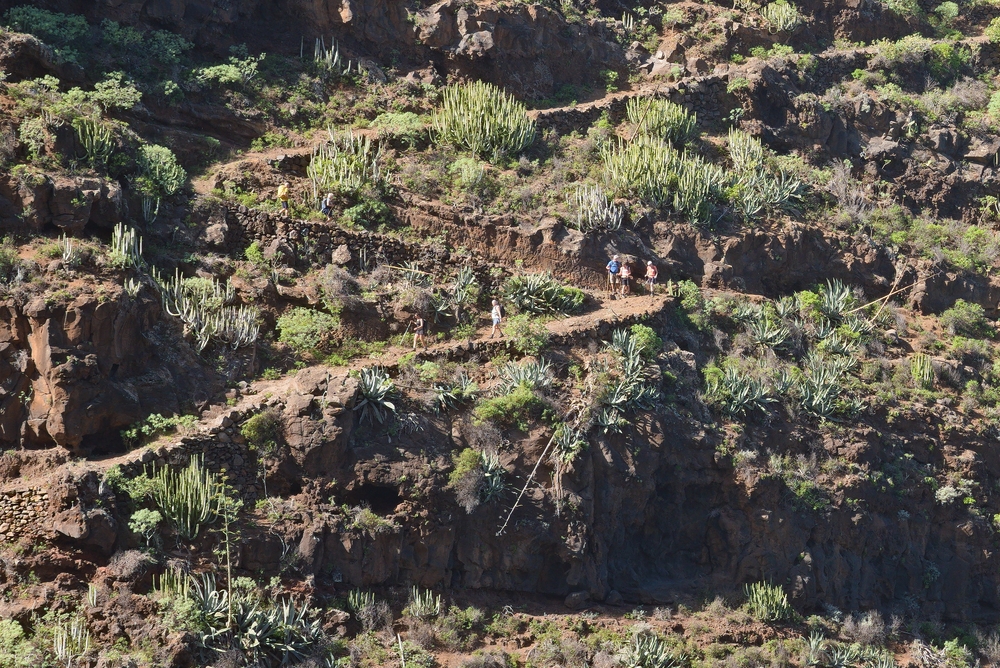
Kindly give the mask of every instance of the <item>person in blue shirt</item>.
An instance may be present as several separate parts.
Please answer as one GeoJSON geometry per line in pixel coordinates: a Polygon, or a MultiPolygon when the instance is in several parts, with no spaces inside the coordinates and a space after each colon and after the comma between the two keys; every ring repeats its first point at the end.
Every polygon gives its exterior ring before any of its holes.
{"type": "Polygon", "coordinates": [[[615,297],[620,278],[621,263],[618,255],[614,255],[610,262],[607,264],[606,268],[608,272],[609,288],[612,298],[615,297]]]}

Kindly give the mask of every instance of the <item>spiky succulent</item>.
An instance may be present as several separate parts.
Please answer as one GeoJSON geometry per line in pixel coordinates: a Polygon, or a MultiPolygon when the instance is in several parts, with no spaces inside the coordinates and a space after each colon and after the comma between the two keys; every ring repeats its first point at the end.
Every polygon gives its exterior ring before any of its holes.
{"type": "Polygon", "coordinates": [[[389,400],[395,392],[395,386],[385,370],[380,367],[366,367],[360,371],[358,390],[360,400],[354,407],[355,411],[362,411],[361,418],[362,422],[366,419],[371,423],[373,416],[379,423],[383,423],[387,414],[396,412],[395,404],[389,400]]]}
{"type": "Polygon", "coordinates": [[[510,95],[493,85],[482,81],[476,81],[469,83],[452,85],[444,89],[442,106],[433,116],[432,123],[437,140],[451,144],[460,150],[467,150],[475,156],[495,161],[505,156],[515,156],[533,143],[536,135],[535,122],[528,116],[526,107],[510,95]]]}

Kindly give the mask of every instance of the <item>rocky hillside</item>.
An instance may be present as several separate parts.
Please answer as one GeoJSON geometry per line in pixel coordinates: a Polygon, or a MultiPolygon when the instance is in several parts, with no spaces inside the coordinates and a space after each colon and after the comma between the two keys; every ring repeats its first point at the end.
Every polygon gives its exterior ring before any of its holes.
{"type": "Polygon", "coordinates": [[[1000,6],[976,0],[701,4],[604,0],[457,2],[140,0],[0,4],[0,549],[0,667],[281,666],[470,668],[945,667],[1000,666],[1000,370],[997,320],[1000,297],[1000,6]],[[607,281],[611,258],[632,270],[628,291],[607,281]]]}

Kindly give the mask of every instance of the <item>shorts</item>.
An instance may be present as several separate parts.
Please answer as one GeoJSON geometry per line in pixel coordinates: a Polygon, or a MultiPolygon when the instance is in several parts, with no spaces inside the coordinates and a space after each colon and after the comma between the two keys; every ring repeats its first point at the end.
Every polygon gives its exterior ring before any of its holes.
{"type": "Polygon", "coordinates": [[[502,319],[494,317],[493,319],[492,317],[492,322],[493,326],[497,326],[500,325],[502,319]]]}
{"type": "Polygon", "coordinates": [[[332,208],[328,207],[322,207],[321,209],[321,213],[327,216],[331,216],[333,212],[332,208]]]}
{"type": "Polygon", "coordinates": [[[282,209],[287,210],[288,210],[289,206],[288,202],[287,200],[283,200],[281,201],[282,209]]]}
{"type": "Polygon", "coordinates": [[[618,274],[610,274],[609,272],[609,280],[612,285],[618,284],[620,282],[620,278],[618,274]]]}

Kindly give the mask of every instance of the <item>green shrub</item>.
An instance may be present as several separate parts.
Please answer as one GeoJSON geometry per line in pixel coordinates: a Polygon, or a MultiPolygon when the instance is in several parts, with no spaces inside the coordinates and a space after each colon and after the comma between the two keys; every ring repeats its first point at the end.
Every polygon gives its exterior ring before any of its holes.
{"type": "Polygon", "coordinates": [[[536,356],[547,346],[549,339],[549,332],[543,323],[537,321],[527,314],[519,314],[508,319],[504,325],[505,333],[516,350],[525,355],[536,356]]]}
{"type": "Polygon", "coordinates": [[[340,327],[340,320],[336,317],[323,312],[297,306],[279,317],[277,323],[277,328],[279,332],[279,341],[289,346],[299,353],[315,354],[324,350],[332,332],[340,327]]]}
{"type": "Polygon", "coordinates": [[[346,225],[354,225],[367,228],[377,227],[391,221],[391,209],[380,199],[369,197],[362,197],[361,201],[357,204],[344,210],[342,217],[342,223],[346,225]]]}
{"type": "Polygon", "coordinates": [[[416,114],[412,112],[386,112],[381,114],[371,122],[370,127],[378,129],[386,135],[398,138],[408,143],[412,148],[422,137],[426,135],[427,129],[423,120],[416,114]]]}
{"type": "Polygon", "coordinates": [[[988,38],[991,43],[995,44],[1000,43],[1000,17],[996,17],[991,20],[989,24],[984,30],[983,34],[988,38]]]}
{"type": "Polygon", "coordinates": [[[249,446],[256,449],[264,456],[270,456],[275,451],[282,436],[283,425],[280,414],[276,409],[269,408],[248,418],[241,427],[240,432],[249,446]]]}
{"type": "Polygon", "coordinates": [[[492,421],[505,426],[515,426],[522,431],[528,431],[531,421],[538,418],[546,405],[527,385],[521,385],[508,394],[481,401],[474,410],[474,416],[477,422],[492,421]]]}
{"type": "Polygon", "coordinates": [[[457,485],[470,471],[474,471],[481,466],[482,456],[480,452],[471,448],[466,448],[453,455],[453,469],[449,475],[449,484],[453,486],[457,485]]]}
{"type": "Polygon", "coordinates": [[[645,359],[650,360],[654,359],[662,349],[663,345],[663,341],[652,328],[641,324],[635,324],[629,329],[636,342],[638,348],[641,354],[645,359]]]}
{"type": "Polygon", "coordinates": [[[148,547],[155,543],[159,527],[163,520],[161,513],[157,511],[143,508],[138,510],[132,514],[128,525],[130,530],[134,533],[143,537],[148,547]]]}
{"type": "Polygon", "coordinates": [[[171,150],[165,147],[153,144],[143,144],[140,149],[139,156],[140,176],[137,180],[137,187],[139,191],[148,196],[157,198],[168,197],[179,191],[186,181],[186,172],[178,163],[176,157],[171,150]]]}
{"type": "Polygon", "coordinates": [[[130,448],[135,447],[160,435],[178,429],[191,429],[197,422],[197,417],[190,415],[165,417],[159,414],[151,414],[144,420],[135,423],[130,427],[120,432],[125,445],[130,448]]]}
{"type": "Polygon", "coordinates": [[[460,150],[470,151],[474,156],[497,161],[506,156],[514,156],[527,148],[534,142],[536,130],[534,121],[529,118],[524,105],[494,85],[479,80],[465,84],[456,84],[444,89],[442,107],[434,114],[432,122],[437,140],[451,144],[460,150]]]}
{"type": "Polygon", "coordinates": [[[84,16],[78,15],[70,15],[52,12],[39,8],[25,5],[10,9],[4,16],[6,24],[13,30],[34,35],[53,48],[57,56],[65,61],[80,64],[82,59],[81,53],[86,49],[85,39],[91,30],[84,16]]]}
{"type": "Polygon", "coordinates": [[[245,251],[245,255],[246,259],[258,267],[262,267],[266,266],[267,262],[264,256],[259,242],[255,240],[249,245],[245,251]]]}
{"type": "Polygon", "coordinates": [[[942,325],[954,335],[979,338],[991,337],[994,332],[992,325],[986,317],[984,308],[977,304],[968,302],[958,298],[952,307],[941,313],[940,320],[942,325]]]}

